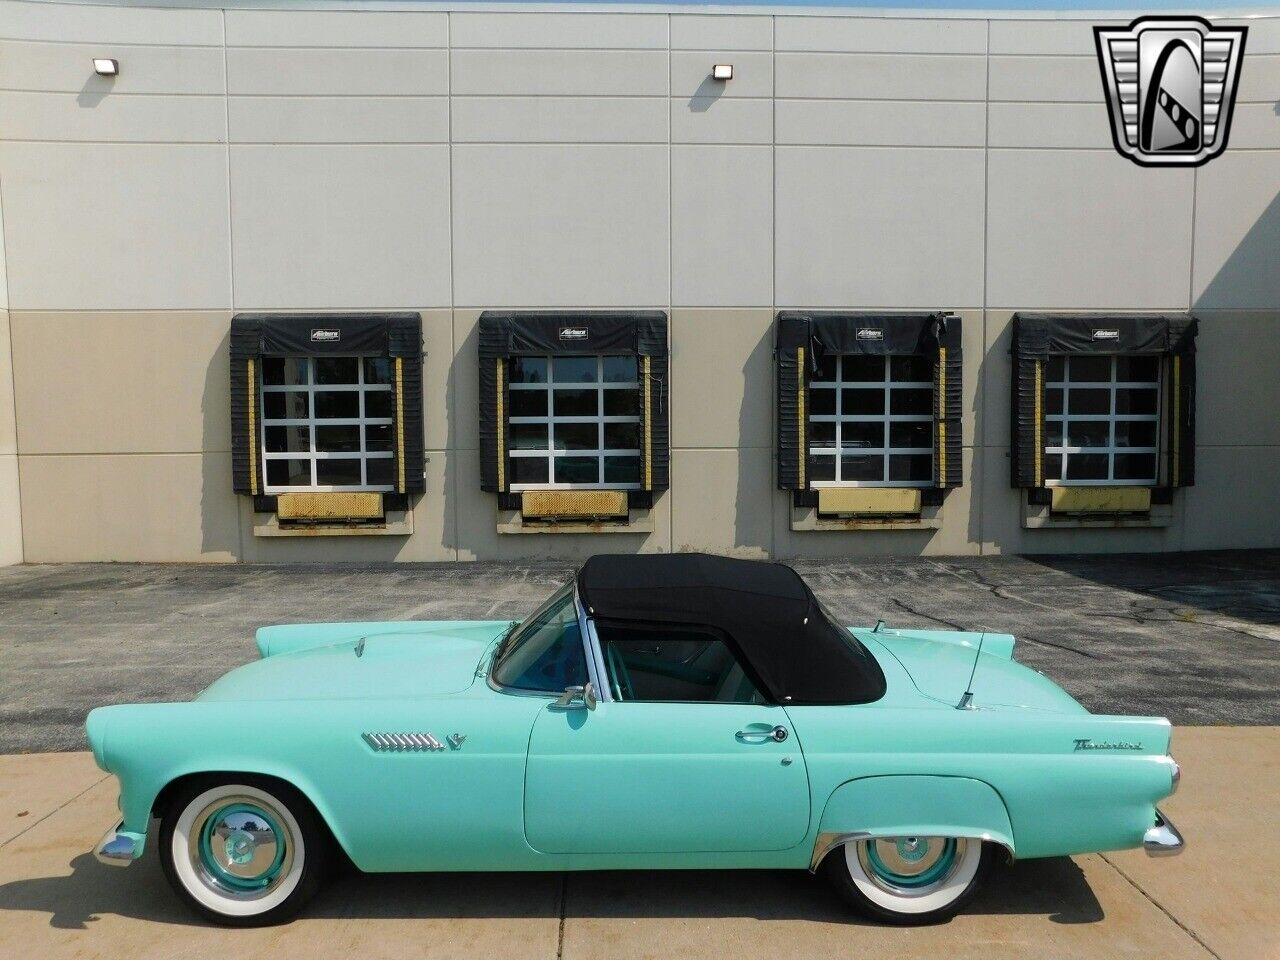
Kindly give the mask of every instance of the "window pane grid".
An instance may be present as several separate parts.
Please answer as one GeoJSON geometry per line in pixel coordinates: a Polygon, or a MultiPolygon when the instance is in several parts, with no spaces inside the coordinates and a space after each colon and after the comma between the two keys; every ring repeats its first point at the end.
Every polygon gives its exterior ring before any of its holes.
{"type": "Polygon", "coordinates": [[[611,355],[514,357],[508,364],[511,410],[522,409],[533,411],[527,415],[508,415],[511,436],[506,453],[511,462],[512,492],[534,489],[640,489],[639,404],[640,383],[635,358],[611,355]],[[635,426],[634,443],[617,446],[618,426],[635,426]],[[617,413],[620,407],[638,412],[617,413]]]}
{"type": "Polygon", "coordinates": [[[1048,377],[1044,385],[1046,413],[1045,481],[1048,486],[1125,484],[1150,485],[1158,482],[1160,378],[1158,360],[1120,355],[1054,356],[1048,363],[1048,377]],[[1121,378],[1121,366],[1140,369],[1145,363],[1152,379],[1121,378]],[[1122,442],[1136,436],[1148,442],[1142,443],[1122,442]],[[1092,409],[1100,405],[1106,410],[1092,409]]]}
{"type": "Polygon", "coordinates": [[[323,357],[263,357],[263,380],[280,380],[261,384],[262,406],[258,442],[265,476],[263,490],[267,494],[297,491],[391,491],[394,454],[387,439],[373,439],[391,428],[392,386],[385,358],[327,355],[323,357]],[[325,416],[335,409],[330,394],[352,398],[343,402],[347,416],[325,416]],[[335,440],[342,427],[356,428],[335,440]],[[385,445],[386,449],[373,449],[370,442],[385,445]],[[276,408],[291,415],[271,415],[276,408]],[[328,445],[350,449],[324,449],[328,445]]]}
{"type": "Polygon", "coordinates": [[[933,380],[895,378],[895,360],[918,373],[932,364],[925,356],[878,356],[846,355],[833,358],[829,369],[809,384],[810,410],[831,410],[809,415],[811,438],[809,450],[813,487],[854,486],[928,487],[933,483],[933,380]],[[894,434],[910,424],[917,429],[905,431],[913,442],[894,442],[894,434]],[[846,370],[846,360],[855,356],[861,372],[846,370]],[[880,412],[855,412],[863,406],[880,412]],[[829,425],[830,429],[814,429],[814,425],[829,425]]]}

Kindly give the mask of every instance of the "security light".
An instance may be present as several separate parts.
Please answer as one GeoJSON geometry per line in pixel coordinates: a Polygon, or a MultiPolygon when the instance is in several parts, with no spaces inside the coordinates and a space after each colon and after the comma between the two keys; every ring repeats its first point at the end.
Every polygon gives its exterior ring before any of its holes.
{"type": "Polygon", "coordinates": [[[117,59],[107,58],[93,58],[93,66],[96,74],[102,76],[113,77],[119,75],[119,65],[117,59]]]}
{"type": "Polygon", "coordinates": [[[727,81],[733,78],[733,64],[715,64],[713,67],[712,79],[723,81],[727,81]]]}

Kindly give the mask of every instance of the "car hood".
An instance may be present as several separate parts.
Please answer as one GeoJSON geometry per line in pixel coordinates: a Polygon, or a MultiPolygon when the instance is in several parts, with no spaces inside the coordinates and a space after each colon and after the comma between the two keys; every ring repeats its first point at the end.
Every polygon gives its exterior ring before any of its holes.
{"type": "Polygon", "coordinates": [[[1082,706],[1057,685],[1041,674],[1012,660],[1013,637],[993,633],[988,635],[943,631],[882,631],[856,633],[870,647],[876,644],[901,664],[920,693],[928,698],[953,706],[958,705],[967,689],[974,695],[970,705],[975,708],[1014,708],[1073,713],[1087,712],[1082,706]]]}
{"type": "Polygon", "coordinates": [[[229,671],[196,698],[205,701],[374,698],[385,699],[447,695],[462,692],[475,684],[481,659],[506,624],[441,624],[427,630],[423,624],[405,624],[402,632],[381,623],[376,631],[353,638],[279,653],[229,671]]]}

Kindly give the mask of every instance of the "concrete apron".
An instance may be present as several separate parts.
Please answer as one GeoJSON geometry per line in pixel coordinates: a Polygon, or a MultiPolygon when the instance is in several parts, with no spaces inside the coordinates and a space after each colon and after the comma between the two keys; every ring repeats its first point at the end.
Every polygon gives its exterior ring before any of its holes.
{"type": "Polygon", "coordinates": [[[968,911],[947,925],[916,929],[879,928],[849,916],[821,881],[800,873],[747,871],[591,874],[353,875],[336,878],[293,924],[264,930],[233,931],[204,926],[184,910],[166,886],[151,848],[144,860],[124,871],[101,866],[88,852],[116,813],[114,781],[101,775],[87,754],[0,756],[0,956],[131,958],[324,956],[464,958],[578,958],[858,956],[1007,958],[1012,957],[1273,960],[1280,957],[1280,890],[1267,866],[1280,859],[1280,728],[1179,728],[1174,751],[1185,767],[1182,788],[1166,807],[1189,840],[1188,852],[1178,858],[1151,861],[1138,851],[1023,863],[997,871],[968,911]]]}

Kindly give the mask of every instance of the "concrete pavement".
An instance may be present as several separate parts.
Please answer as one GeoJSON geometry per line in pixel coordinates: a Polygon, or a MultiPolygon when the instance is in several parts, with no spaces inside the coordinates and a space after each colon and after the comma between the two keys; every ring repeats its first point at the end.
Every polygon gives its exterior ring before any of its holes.
{"type": "MultiPolygon", "coordinates": [[[[844,622],[870,624],[880,617],[899,627],[959,627],[1015,633],[1017,659],[1044,672],[1095,712],[1168,715],[1176,724],[1280,724],[1280,550],[1217,553],[1078,557],[887,558],[878,560],[798,561],[793,564],[844,622]]],[[[264,624],[316,620],[522,618],[574,572],[569,563],[533,564],[432,564],[236,566],[86,564],[0,568],[0,753],[85,749],[82,722],[89,709],[109,702],[186,700],[227,670],[256,657],[252,631],[264,624]]]]}
{"type": "Polygon", "coordinates": [[[1280,891],[1269,869],[1280,857],[1280,727],[1178,729],[1173,750],[1185,767],[1182,787],[1165,808],[1188,838],[1189,850],[1181,857],[1151,861],[1138,851],[1020,863],[999,870],[967,912],[944,926],[906,930],[869,925],[851,917],[821,881],[802,873],[756,871],[574,874],[349,875],[338,878],[290,925],[262,930],[232,931],[203,925],[186,912],[166,886],[151,849],[142,861],[123,871],[99,865],[88,852],[115,815],[115,786],[83,752],[0,757],[0,957],[155,960],[200,957],[273,958],[296,956],[377,958],[591,960],[602,958],[776,958],[780,957],[1013,958],[1176,960],[1277,960],[1280,956],[1280,891]]]}

